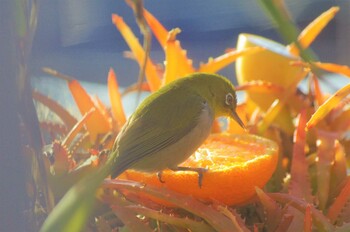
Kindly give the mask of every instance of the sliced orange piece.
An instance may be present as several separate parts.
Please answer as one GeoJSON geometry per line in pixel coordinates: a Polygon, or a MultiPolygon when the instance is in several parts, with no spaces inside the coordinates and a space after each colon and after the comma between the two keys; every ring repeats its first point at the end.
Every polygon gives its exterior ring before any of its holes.
{"type": "Polygon", "coordinates": [[[234,135],[225,133],[220,134],[212,134],[198,150],[190,158],[179,166],[199,168],[197,167],[207,168],[208,172],[204,172],[201,189],[198,184],[198,176],[196,172],[190,171],[178,171],[176,172],[168,170],[163,171],[162,176],[163,183],[160,182],[156,174],[149,174],[133,170],[129,170],[122,174],[119,178],[137,181],[152,186],[163,187],[170,190],[192,196],[207,202],[219,202],[228,205],[235,205],[244,203],[250,200],[255,194],[255,186],[262,188],[270,178],[275,170],[278,158],[278,147],[275,142],[258,136],[247,134],[234,135]]]}

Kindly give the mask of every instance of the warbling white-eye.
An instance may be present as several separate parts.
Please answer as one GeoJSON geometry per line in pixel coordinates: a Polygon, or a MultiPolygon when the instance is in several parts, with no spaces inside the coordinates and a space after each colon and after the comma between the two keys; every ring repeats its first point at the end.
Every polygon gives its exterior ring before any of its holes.
{"type": "Polygon", "coordinates": [[[167,168],[175,170],[189,170],[196,171],[199,175],[199,186],[201,186],[201,175],[204,170],[178,166],[190,156],[204,141],[210,133],[214,118],[221,116],[230,116],[242,126],[244,126],[236,112],[236,96],[234,87],[226,78],[213,74],[197,73],[172,82],[146,98],[129,119],[119,134],[112,150],[105,165],[92,174],[87,176],[69,190],[51,213],[41,228],[40,232],[59,231],[78,231],[82,229],[86,220],[92,209],[96,190],[106,176],[112,174],[113,179],[129,168],[149,172],[160,172],[167,168]]]}
{"type": "MultiPolygon", "coordinates": [[[[215,74],[197,73],[186,77],[182,78],[172,82],[152,94],[145,99],[128,120],[119,134],[115,142],[111,155],[115,156],[112,173],[112,179],[116,177],[126,170],[131,169],[148,172],[159,173],[165,169],[170,169],[175,171],[182,170],[189,170],[196,171],[199,175],[199,186],[201,186],[202,173],[204,169],[199,168],[179,167],[178,165],[187,159],[204,141],[209,136],[213,122],[216,117],[225,116],[233,118],[240,126],[245,127],[236,112],[236,95],[234,87],[228,79],[215,74]]],[[[160,182],[162,177],[159,175],[160,182]]]]}

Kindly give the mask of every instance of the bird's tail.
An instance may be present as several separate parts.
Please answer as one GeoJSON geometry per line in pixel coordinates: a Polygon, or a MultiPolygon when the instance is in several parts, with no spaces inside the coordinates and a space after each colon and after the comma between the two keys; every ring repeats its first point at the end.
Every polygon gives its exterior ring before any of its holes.
{"type": "Polygon", "coordinates": [[[124,169],[116,167],[113,171],[112,169],[111,176],[112,180],[113,179],[117,177],[127,169],[124,169]]]}
{"type": "Polygon", "coordinates": [[[127,169],[128,169],[128,165],[126,165],[121,162],[117,159],[119,155],[118,151],[117,149],[113,149],[109,155],[106,164],[106,168],[108,168],[112,179],[116,178],[117,177],[127,169]]]}

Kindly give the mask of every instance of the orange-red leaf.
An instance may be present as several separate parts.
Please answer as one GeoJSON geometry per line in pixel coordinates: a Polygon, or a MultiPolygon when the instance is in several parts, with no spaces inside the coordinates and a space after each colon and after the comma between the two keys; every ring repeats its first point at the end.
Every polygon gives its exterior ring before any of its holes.
{"type": "Polygon", "coordinates": [[[66,175],[72,166],[74,161],[69,158],[69,151],[66,149],[68,148],[59,142],[60,141],[55,140],[57,141],[53,141],[52,146],[54,161],[51,168],[52,168],[51,171],[53,175],[66,175]]]}
{"type": "Polygon", "coordinates": [[[60,117],[62,121],[66,124],[67,128],[71,128],[77,123],[77,119],[72,116],[68,111],[55,101],[44,95],[34,90],[32,93],[33,98],[46,106],[59,117],[60,117]]]}
{"type": "Polygon", "coordinates": [[[281,193],[269,193],[268,195],[272,198],[278,202],[285,204],[288,204],[293,207],[297,209],[301,212],[305,214],[306,207],[310,207],[310,210],[312,215],[312,219],[315,226],[317,227],[318,231],[334,231],[335,227],[331,224],[326,216],[312,205],[301,199],[293,196],[289,194],[281,193]]]}
{"type": "MultiPolygon", "coordinates": [[[[266,113],[264,118],[257,124],[258,133],[262,135],[267,129],[274,121],[275,119],[280,113],[283,109],[286,103],[286,98],[282,99],[277,99],[272,103],[270,107],[266,113]]],[[[291,120],[287,118],[286,118],[286,120],[291,120]]]]}
{"type": "Polygon", "coordinates": [[[305,209],[304,222],[304,232],[311,232],[312,230],[312,220],[311,205],[307,205],[305,209]]]}
{"type": "Polygon", "coordinates": [[[348,176],[348,178],[345,185],[342,189],[340,193],[328,210],[327,217],[332,221],[330,222],[335,223],[337,219],[340,215],[344,207],[345,207],[349,200],[350,194],[350,179],[348,176]]]}
{"type": "MultiPolygon", "coordinates": [[[[143,65],[145,56],[145,52],[143,48],[139,42],[137,38],[133,33],[129,27],[124,21],[122,17],[121,17],[116,14],[112,14],[112,21],[120,32],[127,43],[129,47],[135,56],[136,59],[140,67],[143,65]]],[[[151,89],[153,91],[158,90],[161,84],[161,83],[160,79],[158,75],[156,67],[149,57],[147,61],[145,73],[151,89]]]]}
{"type": "Polygon", "coordinates": [[[124,125],[126,121],[126,117],[125,115],[120,92],[119,93],[119,88],[116,76],[114,71],[112,68],[109,70],[108,77],[108,89],[111,106],[112,113],[114,117],[117,122],[119,129],[124,125]]]}
{"type": "Polygon", "coordinates": [[[144,8],[143,12],[145,19],[152,31],[155,36],[160,44],[163,48],[165,47],[168,35],[168,31],[166,29],[152,14],[145,9],[144,8]]]}
{"type": "Polygon", "coordinates": [[[308,164],[306,160],[305,154],[306,136],[305,128],[306,122],[306,110],[302,110],[299,116],[299,120],[298,125],[295,131],[293,140],[294,140],[292,164],[291,167],[291,180],[289,188],[289,193],[294,196],[299,197],[306,200],[307,202],[312,203],[313,201],[311,190],[311,186],[310,179],[308,171],[308,164]]]}
{"type": "Polygon", "coordinates": [[[350,77],[350,67],[345,65],[341,65],[332,63],[328,63],[314,62],[313,64],[320,68],[329,72],[337,73],[343,75],[347,77],[350,77]]]}
{"type": "Polygon", "coordinates": [[[83,116],[72,128],[69,132],[64,139],[62,143],[62,146],[69,147],[77,135],[81,130],[85,124],[86,124],[88,119],[96,109],[94,108],[92,108],[92,109],[83,115],[83,116]]]}
{"type": "Polygon", "coordinates": [[[337,131],[340,133],[346,133],[349,131],[350,127],[350,109],[347,109],[343,111],[341,107],[339,110],[339,106],[341,106],[342,105],[338,105],[337,108],[338,112],[336,112],[334,117],[332,117],[332,121],[331,121],[329,126],[333,131],[337,131]]]}
{"type": "Polygon", "coordinates": [[[331,171],[331,181],[330,186],[331,192],[330,199],[336,198],[337,193],[338,195],[339,187],[346,181],[347,175],[347,166],[346,153],[343,146],[342,145],[337,139],[335,142],[335,156],[331,171]]]}
{"type": "Polygon", "coordinates": [[[94,95],[92,99],[93,100],[95,105],[97,108],[101,113],[107,120],[110,125],[110,128],[112,128],[111,121],[112,120],[111,117],[112,117],[108,109],[104,103],[102,101],[97,95],[94,95]]]}
{"type": "Polygon", "coordinates": [[[130,231],[137,231],[152,232],[153,230],[137,216],[137,212],[136,212],[131,209],[126,205],[125,200],[119,197],[114,197],[113,200],[115,204],[113,204],[112,209],[114,213],[124,224],[130,231]]]}
{"type": "MultiPolygon", "coordinates": [[[[331,7],[330,9],[323,13],[314,20],[302,31],[298,37],[298,41],[303,48],[308,48],[310,45],[321,32],[334,17],[339,10],[339,7],[331,7]]],[[[290,48],[290,52],[293,54],[297,55],[300,53],[295,45],[291,45],[290,48]]]]}
{"type": "Polygon", "coordinates": [[[103,184],[103,188],[110,189],[121,190],[124,192],[130,192],[139,194],[140,192],[147,195],[167,201],[196,215],[203,218],[208,224],[218,231],[239,231],[239,228],[235,228],[236,224],[235,224],[218,210],[213,207],[202,202],[196,199],[191,196],[177,193],[168,189],[162,188],[146,185],[136,182],[115,179],[113,180],[105,180],[103,184]]]}
{"type": "Polygon", "coordinates": [[[284,129],[285,130],[289,133],[293,133],[294,129],[293,126],[290,121],[291,121],[291,117],[289,113],[286,113],[286,111],[284,107],[291,98],[293,98],[293,94],[295,94],[297,84],[298,84],[300,80],[299,79],[292,83],[291,83],[289,87],[285,90],[285,92],[281,98],[282,99],[277,99],[272,103],[270,107],[267,111],[264,118],[263,119],[258,125],[258,130],[259,134],[263,134],[266,130],[273,122],[274,121],[278,114],[282,113],[284,117],[284,121],[285,121],[283,125],[284,129]],[[282,111],[284,110],[285,112],[282,111]]]}
{"type": "Polygon", "coordinates": [[[101,112],[95,105],[90,96],[80,84],[77,80],[72,80],[68,82],[68,86],[79,109],[81,114],[83,115],[90,111],[92,108],[96,108],[98,110],[95,110],[86,122],[87,129],[90,135],[90,142],[94,142],[99,134],[104,134],[110,131],[111,129],[108,119],[101,112]]]}
{"type": "Polygon", "coordinates": [[[324,96],[321,90],[318,79],[314,74],[312,77],[314,89],[315,100],[316,100],[318,106],[319,106],[324,103],[324,96]]]}
{"type": "MultiPolygon", "coordinates": [[[[165,63],[164,82],[166,84],[171,82],[175,80],[179,77],[177,71],[179,67],[178,63],[178,59],[176,49],[176,42],[175,38],[169,38],[164,45],[165,57],[166,62],[165,63]]],[[[175,28],[173,31],[168,34],[172,33],[176,33],[178,32],[175,28]]]]}
{"type": "Polygon", "coordinates": [[[350,94],[350,84],[347,85],[340,89],[323,103],[316,111],[311,117],[309,121],[307,123],[307,128],[311,128],[313,127],[319,122],[334,108],[339,104],[339,102],[349,94],[350,94]]]}
{"type": "Polygon", "coordinates": [[[136,83],[132,84],[124,89],[125,90],[121,93],[121,97],[125,96],[125,95],[135,91],[139,91],[139,90],[147,92],[150,92],[151,91],[148,83],[147,82],[143,82],[142,84],[141,82],[141,87],[139,83],[136,83]]]}
{"type": "Polygon", "coordinates": [[[285,213],[282,218],[281,221],[281,222],[275,231],[278,232],[290,231],[289,230],[289,229],[293,221],[293,220],[295,217],[294,215],[285,213]]]}
{"type": "Polygon", "coordinates": [[[261,203],[264,207],[264,209],[266,213],[267,221],[266,219],[267,225],[268,232],[269,231],[275,231],[278,226],[280,223],[283,216],[283,212],[282,210],[275,200],[270,197],[260,189],[256,187],[256,192],[259,199],[261,203]]]}
{"type": "Polygon", "coordinates": [[[282,86],[271,82],[259,80],[254,80],[256,81],[250,81],[236,87],[236,91],[250,91],[256,93],[276,94],[280,94],[284,93],[285,89],[282,86]]]}
{"type": "Polygon", "coordinates": [[[319,203],[319,207],[322,211],[326,209],[329,197],[330,191],[331,171],[332,167],[335,157],[335,153],[334,149],[335,145],[335,135],[328,132],[318,131],[317,150],[317,161],[316,165],[317,171],[317,185],[318,189],[317,194],[319,203]]]}
{"type": "Polygon", "coordinates": [[[225,206],[218,205],[216,208],[224,215],[231,220],[234,225],[235,225],[234,228],[239,228],[240,230],[240,232],[248,232],[250,231],[247,227],[244,220],[243,220],[237,212],[230,208],[225,206]]]}
{"type": "Polygon", "coordinates": [[[188,59],[187,55],[187,51],[182,49],[180,43],[176,38],[176,35],[181,32],[177,27],[169,32],[165,47],[165,67],[164,80],[166,84],[174,80],[192,73],[195,71],[192,65],[192,60],[188,59]]]}
{"type": "Polygon", "coordinates": [[[232,63],[236,61],[237,58],[247,55],[250,55],[263,50],[265,49],[261,47],[250,47],[252,48],[247,48],[240,50],[236,50],[230,51],[218,57],[213,59],[209,59],[209,61],[205,64],[200,65],[199,69],[197,70],[200,72],[207,72],[214,73],[218,71],[232,63]]]}

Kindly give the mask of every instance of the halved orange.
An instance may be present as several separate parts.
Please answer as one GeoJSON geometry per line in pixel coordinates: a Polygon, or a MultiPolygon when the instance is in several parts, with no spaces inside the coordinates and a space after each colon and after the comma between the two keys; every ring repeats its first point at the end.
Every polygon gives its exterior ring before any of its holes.
{"type": "MultiPolygon", "coordinates": [[[[301,58],[290,53],[288,47],[267,38],[258,35],[242,33],[238,36],[237,45],[237,50],[245,49],[256,46],[265,48],[265,49],[251,56],[247,56],[239,57],[236,62],[236,66],[237,82],[241,85],[250,81],[262,80],[276,84],[285,88],[289,88],[296,80],[301,80],[307,73],[305,72],[303,67],[290,65],[291,63],[300,60],[301,58]]],[[[251,96],[263,110],[267,110],[275,98],[269,98],[266,100],[266,95],[258,94],[251,96]]]]}
{"type": "MultiPolygon", "coordinates": [[[[272,83],[287,89],[294,88],[293,84],[299,82],[307,74],[303,67],[290,65],[291,63],[300,60],[301,58],[293,55],[289,52],[288,47],[269,39],[256,35],[243,33],[239,35],[237,43],[237,50],[245,49],[256,46],[265,48],[264,50],[250,56],[239,57],[236,62],[236,66],[237,82],[241,85],[251,81],[256,81],[260,80],[272,83]]],[[[257,106],[264,111],[267,111],[275,100],[279,98],[278,95],[271,93],[268,94],[251,91],[246,91],[248,98],[257,106]]],[[[275,121],[278,125],[288,133],[293,134],[294,128],[288,107],[283,107],[275,121]]]]}
{"type": "Polygon", "coordinates": [[[241,134],[237,135],[223,133],[219,134],[212,134],[198,150],[190,158],[179,166],[208,168],[208,172],[204,172],[201,189],[198,184],[198,173],[191,171],[177,171],[165,170],[162,174],[162,179],[165,183],[160,182],[156,174],[149,174],[133,170],[128,170],[118,178],[137,181],[152,186],[163,187],[182,194],[191,195],[196,198],[208,202],[219,202],[228,205],[235,205],[244,203],[251,199],[255,194],[255,186],[261,188],[265,185],[272,175],[276,167],[278,156],[278,147],[275,142],[258,136],[247,134],[241,134]]]}

